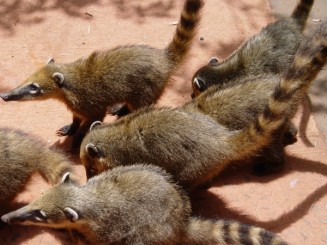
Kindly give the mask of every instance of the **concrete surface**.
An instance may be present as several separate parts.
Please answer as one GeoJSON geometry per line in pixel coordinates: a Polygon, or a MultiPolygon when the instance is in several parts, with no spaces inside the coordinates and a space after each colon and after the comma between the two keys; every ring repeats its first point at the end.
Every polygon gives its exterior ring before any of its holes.
{"type": "MultiPolygon", "coordinates": [[[[167,0],[147,0],[137,1],[115,0],[110,1],[100,0],[2,0],[0,4],[0,35],[2,42],[0,49],[1,58],[0,93],[14,87],[51,57],[55,57],[56,61],[61,63],[68,62],[85,55],[96,49],[107,49],[122,44],[148,44],[157,47],[165,47],[172,37],[175,27],[172,23],[178,20],[183,1],[167,0]]],[[[300,136],[297,143],[287,148],[287,166],[283,172],[263,178],[254,177],[250,172],[250,167],[236,168],[218,177],[210,189],[192,195],[193,207],[196,214],[212,218],[218,217],[236,219],[246,223],[258,225],[278,233],[291,244],[314,244],[318,245],[327,243],[327,180],[327,150],[323,136],[319,131],[310,112],[310,103],[305,100],[294,122],[300,126],[300,136]]],[[[206,0],[202,21],[197,38],[189,58],[185,64],[172,78],[158,105],[177,106],[189,101],[191,92],[190,79],[197,68],[206,63],[211,56],[216,56],[220,59],[224,59],[245,40],[273,20],[272,11],[267,0],[206,0]]],[[[68,150],[65,139],[56,136],[55,131],[64,125],[71,122],[71,115],[62,104],[55,101],[10,103],[0,102],[0,126],[8,126],[24,130],[40,137],[50,144],[68,150]]],[[[0,244],[71,244],[67,232],[28,227],[6,226],[0,229],[0,244]]],[[[34,176],[24,193],[19,196],[16,201],[28,203],[50,187],[38,176],[34,176]]],[[[84,182],[85,176],[83,168],[79,164],[75,167],[84,182]]],[[[295,5],[290,1],[288,6],[282,9],[289,14],[295,5]]],[[[317,89],[321,96],[325,94],[322,89],[317,89]]],[[[115,118],[106,117],[108,123],[115,118]]],[[[78,164],[78,157],[72,156],[78,164]]],[[[321,110],[321,115],[326,115],[325,111],[321,110]]]]}

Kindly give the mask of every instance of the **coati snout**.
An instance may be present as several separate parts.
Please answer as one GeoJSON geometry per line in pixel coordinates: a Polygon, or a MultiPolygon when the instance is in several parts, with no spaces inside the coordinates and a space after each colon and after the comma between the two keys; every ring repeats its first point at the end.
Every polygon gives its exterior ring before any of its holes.
{"type": "Polygon", "coordinates": [[[41,89],[38,83],[31,83],[27,85],[10,91],[7,93],[1,93],[0,96],[4,101],[8,101],[25,100],[33,99],[33,97],[37,96],[42,93],[41,90],[41,89]]]}
{"type": "MultiPolygon", "coordinates": [[[[2,221],[9,224],[39,225],[42,226],[56,227],[60,226],[65,227],[65,222],[69,223],[70,222],[72,223],[77,221],[79,217],[78,213],[72,208],[68,206],[63,206],[61,210],[60,205],[60,197],[59,193],[55,191],[56,188],[60,188],[63,196],[66,189],[70,189],[75,183],[71,178],[69,172],[66,172],[63,176],[59,187],[57,186],[53,187],[53,191],[49,192],[45,202],[41,199],[36,201],[29,205],[21,208],[17,210],[4,215],[1,218],[2,221]],[[54,206],[57,204],[58,209],[54,211],[54,206]]],[[[69,201],[67,200],[62,200],[62,202],[69,201]]]]}

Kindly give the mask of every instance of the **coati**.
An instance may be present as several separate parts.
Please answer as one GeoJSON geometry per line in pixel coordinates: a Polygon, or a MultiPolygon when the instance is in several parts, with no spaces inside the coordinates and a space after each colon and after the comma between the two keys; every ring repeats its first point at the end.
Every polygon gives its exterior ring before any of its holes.
{"type": "MultiPolygon", "coordinates": [[[[188,103],[183,106],[184,110],[192,112],[201,112],[206,115],[211,117],[220,124],[226,127],[230,130],[240,130],[252,123],[260,112],[264,109],[269,98],[273,93],[280,80],[278,76],[270,75],[263,75],[259,76],[249,76],[243,79],[239,78],[240,82],[231,87],[226,86],[222,89],[216,87],[223,87],[223,85],[218,85],[212,86],[188,103]]],[[[272,134],[272,140],[269,144],[254,155],[250,156],[246,159],[242,159],[242,163],[246,160],[254,164],[253,173],[257,175],[266,175],[280,170],[283,168],[285,161],[284,149],[286,145],[296,142],[296,138],[297,130],[291,121],[298,106],[294,106],[282,126],[272,134]]]]}
{"type": "Polygon", "coordinates": [[[42,100],[50,98],[57,99],[67,105],[68,109],[73,113],[73,123],[63,127],[57,131],[58,136],[75,135],[72,147],[77,147],[93,121],[98,120],[102,121],[107,111],[108,107],[123,103],[127,107],[113,113],[123,114],[153,103],[160,97],[169,78],[178,65],[183,61],[191,46],[192,41],[196,33],[196,27],[200,20],[200,11],[203,5],[202,0],[186,0],[173,40],[169,44],[165,49],[158,49],[143,45],[120,46],[104,52],[93,52],[90,56],[65,64],[56,64],[53,59],[45,66],[26,79],[21,85],[7,93],[0,94],[3,100],[7,101],[20,100],[42,100]]]}
{"type": "Polygon", "coordinates": [[[75,230],[83,237],[87,244],[117,244],[136,245],[155,244],[166,245],[183,244],[188,245],[213,244],[217,243],[224,244],[287,244],[276,235],[261,228],[245,225],[235,221],[219,220],[207,220],[191,216],[191,207],[189,198],[183,190],[171,180],[170,176],[159,167],[152,165],[139,165],[120,166],[92,178],[82,187],[69,180],[69,172],[63,177],[63,183],[51,189],[37,200],[22,208],[2,216],[2,221],[12,224],[32,225],[75,230]]]}
{"type": "MultiPolygon", "coordinates": [[[[300,46],[295,56],[293,64],[283,78],[280,78],[274,91],[270,96],[266,106],[251,123],[241,130],[231,130],[218,122],[211,117],[202,113],[188,110],[184,108],[144,108],[135,112],[108,125],[94,126],[84,139],[81,145],[80,153],[81,161],[86,167],[88,177],[119,165],[129,165],[138,162],[157,164],[175,177],[175,180],[188,189],[192,189],[209,181],[232,163],[254,156],[257,152],[270,143],[276,130],[280,130],[294,112],[311,82],[326,62],[327,36],[327,20],[316,30],[315,34],[307,38],[300,46]]],[[[261,83],[268,83],[269,79],[262,77],[261,83]]],[[[233,99],[228,94],[225,99],[233,99]]],[[[244,95],[242,91],[238,93],[244,95]]]]}
{"type": "Polygon", "coordinates": [[[219,63],[217,58],[211,58],[208,64],[197,71],[192,80],[193,93],[191,97],[195,97],[212,85],[227,83],[231,85],[236,84],[241,81],[239,78],[243,78],[250,75],[251,76],[260,75],[264,73],[279,75],[287,71],[293,60],[296,51],[303,38],[302,32],[305,27],[306,21],[315,0],[301,0],[295,8],[291,16],[280,19],[274,23],[269,24],[265,27],[257,34],[253,36],[242,44],[233,54],[224,61],[219,63]]]}
{"type": "MultiPolygon", "coordinates": [[[[254,36],[247,41],[226,60],[219,64],[215,58],[211,59],[208,65],[203,67],[195,73],[192,84],[193,86],[193,98],[208,88],[212,90],[190,105],[192,107],[198,104],[203,110],[207,114],[214,117],[218,122],[231,129],[239,129],[243,128],[251,122],[264,107],[275,86],[278,82],[278,78],[285,73],[291,64],[295,53],[299,45],[304,38],[302,33],[314,0],[302,0],[295,8],[291,17],[281,19],[267,26],[258,34],[254,36]],[[260,78],[265,74],[272,77],[265,79],[260,78]],[[233,95],[233,100],[228,100],[227,94],[233,95]],[[262,81],[269,81],[269,84],[259,84],[262,81]],[[240,86],[242,86],[243,94],[238,94],[240,90],[240,86]],[[224,90],[224,96],[218,90],[224,90]],[[247,83],[244,87],[242,83],[247,83]]],[[[284,147],[297,141],[297,129],[289,119],[289,120],[280,130],[275,132],[272,143],[260,151],[257,155],[259,155],[248,160],[255,162],[254,173],[258,175],[265,175],[279,170],[283,167],[285,162],[284,147]]]]}
{"type": "Polygon", "coordinates": [[[60,181],[63,174],[68,171],[71,171],[71,165],[69,160],[65,156],[65,155],[58,150],[48,148],[39,140],[21,131],[8,128],[0,128],[0,163],[1,167],[0,178],[0,207],[5,207],[19,192],[23,191],[30,177],[37,172],[41,174],[46,180],[52,184],[56,184],[60,181]]]}

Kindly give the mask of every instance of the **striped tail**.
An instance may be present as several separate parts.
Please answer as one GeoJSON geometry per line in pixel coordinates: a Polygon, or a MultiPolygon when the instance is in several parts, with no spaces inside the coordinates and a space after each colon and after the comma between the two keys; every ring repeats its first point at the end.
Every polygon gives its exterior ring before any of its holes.
{"type": "Polygon", "coordinates": [[[192,41],[196,33],[197,26],[200,21],[200,11],[203,6],[202,0],[186,0],[183,10],[181,14],[180,20],[177,26],[173,39],[167,48],[168,54],[171,60],[177,64],[181,62],[184,58],[191,47],[192,41]]]}
{"type": "Polygon", "coordinates": [[[261,228],[240,223],[236,221],[224,220],[223,219],[215,221],[213,220],[204,220],[196,218],[191,218],[190,223],[188,227],[186,238],[186,244],[195,244],[199,245],[201,244],[205,245],[219,243],[217,244],[250,245],[286,245],[287,243],[283,241],[280,237],[273,233],[261,228]]]}
{"type": "Polygon", "coordinates": [[[300,0],[300,1],[296,7],[295,8],[291,16],[293,18],[297,20],[302,30],[305,28],[306,22],[308,18],[310,12],[314,2],[314,0],[300,0]]]}
{"type": "Polygon", "coordinates": [[[308,89],[311,83],[315,78],[318,73],[323,67],[327,60],[327,20],[316,29],[313,35],[309,36],[303,40],[295,55],[294,61],[277,86],[269,100],[267,105],[262,113],[258,115],[256,121],[243,130],[236,132],[231,138],[231,146],[237,154],[235,154],[235,160],[241,160],[251,154],[252,154],[263,146],[269,144],[273,133],[284,123],[285,119],[290,119],[294,114],[298,106],[308,89]]]}

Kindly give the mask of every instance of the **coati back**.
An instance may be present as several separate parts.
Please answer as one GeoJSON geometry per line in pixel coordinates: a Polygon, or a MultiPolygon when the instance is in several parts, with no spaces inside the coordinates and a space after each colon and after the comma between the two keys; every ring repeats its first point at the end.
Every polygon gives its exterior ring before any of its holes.
{"type": "MultiPolygon", "coordinates": [[[[192,112],[200,112],[211,117],[220,124],[226,127],[230,130],[240,130],[246,127],[253,122],[259,113],[263,111],[269,98],[273,93],[280,80],[278,76],[270,75],[262,75],[260,76],[249,76],[245,78],[239,78],[239,83],[232,86],[221,84],[212,86],[188,103],[183,106],[184,110],[192,112]]],[[[284,167],[285,161],[284,149],[286,145],[296,142],[297,129],[290,120],[293,116],[293,112],[288,118],[285,118],[285,122],[272,136],[272,140],[269,144],[254,155],[250,156],[246,159],[242,159],[242,164],[246,160],[254,164],[253,173],[257,175],[266,175],[280,170],[284,167]]],[[[297,106],[292,109],[295,113],[297,106]]]]}
{"type": "Polygon", "coordinates": [[[191,46],[192,40],[196,33],[196,28],[200,20],[200,11],[203,5],[202,0],[186,0],[173,40],[165,49],[158,49],[143,45],[120,46],[104,52],[94,52],[88,57],[64,64],[55,64],[54,60],[50,60],[47,65],[37,71],[16,88],[6,93],[0,95],[4,101],[21,100],[42,100],[50,98],[54,98],[64,103],[73,114],[73,123],[56,131],[59,136],[72,135],[77,132],[72,145],[77,147],[93,121],[98,120],[102,121],[109,107],[124,103],[126,107],[114,113],[123,114],[153,103],[160,97],[169,78],[173,72],[184,59],[191,46]]]}
{"type": "Polygon", "coordinates": [[[220,64],[216,58],[212,58],[207,65],[199,69],[195,74],[192,80],[193,93],[191,97],[195,97],[212,85],[228,83],[231,85],[236,84],[247,76],[252,76],[261,75],[265,73],[279,75],[287,71],[293,60],[296,51],[303,39],[302,31],[304,28],[314,0],[300,0],[300,1],[289,18],[282,18],[274,23],[269,24],[258,33],[245,42],[228,58],[220,64]]]}
{"type": "MultiPolygon", "coordinates": [[[[261,32],[248,40],[226,60],[219,64],[216,59],[212,59],[207,66],[205,66],[196,73],[193,80],[193,91],[192,98],[208,89],[212,90],[194,103],[199,103],[199,107],[204,108],[202,111],[214,117],[218,122],[231,129],[240,129],[246,127],[257,115],[265,105],[274,88],[274,84],[278,84],[278,79],[286,72],[293,60],[296,51],[303,38],[302,32],[314,1],[312,0],[302,0],[296,7],[290,17],[281,19],[263,28],[261,32]],[[259,84],[263,81],[270,81],[266,84],[259,84]],[[223,90],[224,95],[220,94],[219,90],[223,90]],[[227,94],[234,98],[229,100],[227,94]],[[239,86],[244,86],[240,90],[239,86]],[[242,90],[242,94],[237,94],[242,90]],[[263,76],[268,78],[262,79],[263,76]]],[[[296,142],[297,128],[289,121],[274,134],[274,140],[265,148],[260,151],[255,158],[248,159],[255,163],[254,173],[258,175],[265,175],[279,170],[284,166],[285,160],[284,149],[286,145],[296,142]]]]}
{"type": "MultiPolygon", "coordinates": [[[[82,163],[86,166],[88,177],[119,165],[129,165],[138,162],[150,163],[158,165],[174,176],[175,180],[185,187],[191,189],[210,180],[217,175],[233,162],[240,161],[256,155],[258,151],[273,141],[273,134],[283,126],[293,114],[311,82],[322,68],[326,61],[327,22],[324,22],[317,30],[314,35],[307,38],[301,45],[298,50],[293,63],[288,72],[279,81],[266,106],[255,118],[252,123],[240,130],[231,130],[219,123],[213,118],[200,112],[201,108],[196,112],[182,107],[174,109],[164,108],[156,109],[152,108],[142,109],[115,122],[108,125],[95,127],[87,134],[82,143],[80,153],[82,163]]],[[[263,76],[263,83],[268,83],[263,76]]],[[[232,99],[230,96],[225,99],[232,99]]],[[[242,91],[238,93],[244,95],[242,91]]]]}
{"type": "Polygon", "coordinates": [[[146,244],[157,245],[173,245],[182,244],[186,245],[229,244],[266,244],[287,244],[274,234],[258,227],[245,225],[235,221],[219,220],[206,220],[191,216],[190,200],[178,185],[174,184],[168,174],[157,166],[140,164],[130,166],[118,167],[103,173],[89,180],[84,186],[80,186],[70,181],[68,173],[63,180],[63,183],[51,189],[38,199],[29,205],[5,215],[1,217],[2,221],[12,224],[20,224],[69,229],[73,230],[82,235],[87,244],[99,244],[142,245],[146,244]]]}
{"type": "Polygon", "coordinates": [[[21,131],[7,128],[0,128],[0,162],[1,166],[0,179],[0,206],[7,204],[20,192],[23,191],[30,177],[37,172],[41,174],[46,180],[52,184],[60,182],[62,176],[65,172],[70,171],[70,161],[59,150],[49,149],[39,140],[21,131]]]}

